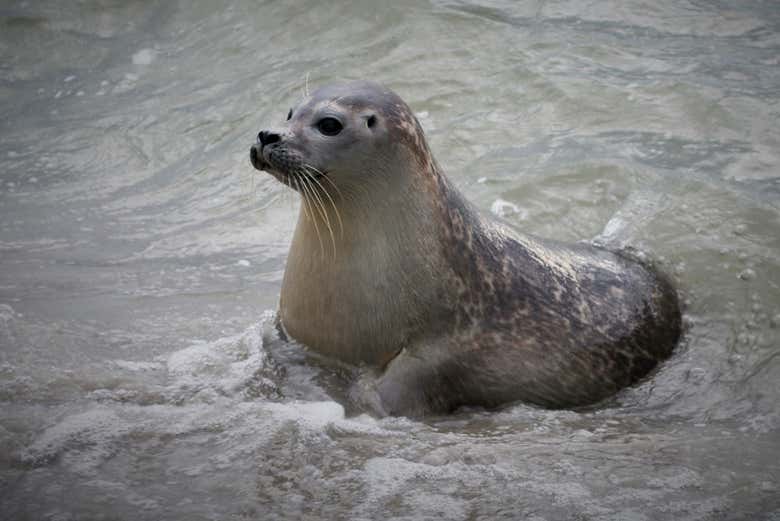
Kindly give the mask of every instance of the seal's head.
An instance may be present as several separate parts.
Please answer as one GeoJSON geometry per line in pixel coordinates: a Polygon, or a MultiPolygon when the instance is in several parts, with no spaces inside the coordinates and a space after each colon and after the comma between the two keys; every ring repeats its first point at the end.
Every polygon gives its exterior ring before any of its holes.
{"type": "Polygon", "coordinates": [[[410,155],[424,165],[430,163],[429,152],[419,125],[409,108],[401,98],[383,86],[372,82],[360,81],[322,87],[289,111],[285,126],[259,131],[256,143],[250,148],[250,159],[255,169],[267,171],[292,188],[300,190],[301,178],[321,178],[325,176],[341,186],[363,181],[368,176],[387,176],[398,175],[392,165],[405,164],[410,155]]]}

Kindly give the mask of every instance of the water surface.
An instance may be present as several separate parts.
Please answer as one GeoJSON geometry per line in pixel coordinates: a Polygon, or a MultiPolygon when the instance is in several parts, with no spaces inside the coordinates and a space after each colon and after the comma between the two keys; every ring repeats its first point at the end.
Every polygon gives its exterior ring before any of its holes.
{"type": "Polygon", "coordinates": [[[774,2],[585,2],[406,1],[372,5],[365,2],[90,2],[5,2],[0,11],[0,510],[3,519],[492,519],[687,520],[780,519],[780,66],[780,10],[774,2]],[[271,324],[299,202],[284,186],[250,167],[247,150],[259,128],[279,124],[307,87],[361,77],[386,83],[408,101],[425,128],[436,157],[457,186],[486,213],[497,213],[520,231],[563,240],[597,240],[650,252],[675,279],[685,303],[686,337],[672,358],[646,381],[591,411],[547,411],[520,405],[494,412],[472,411],[417,421],[345,413],[332,375],[276,336],[271,324]]]}

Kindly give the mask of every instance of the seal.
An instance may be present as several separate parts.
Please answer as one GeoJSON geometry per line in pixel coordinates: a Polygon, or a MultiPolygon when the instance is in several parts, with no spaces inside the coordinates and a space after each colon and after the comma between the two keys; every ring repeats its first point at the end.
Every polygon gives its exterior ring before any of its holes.
{"type": "Polygon", "coordinates": [[[450,412],[462,406],[493,407],[519,401],[550,408],[572,408],[595,403],[644,377],[672,352],[681,332],[681,317],[676,290],[659,271],[626,255],[587,244],[568,245],[521,234],[483,217],[448,180],[431,154],[420,125],[404,100],[382,85],[364,81],[321,87],[288,112],[286,125],[260,132],[250,151],[251,163],[301,193],[302,203],[282,283],[278,317],[285,333],[314,351],[371,372],[370,398],[358,398],[381,414],[414,416],[450,412]]]}

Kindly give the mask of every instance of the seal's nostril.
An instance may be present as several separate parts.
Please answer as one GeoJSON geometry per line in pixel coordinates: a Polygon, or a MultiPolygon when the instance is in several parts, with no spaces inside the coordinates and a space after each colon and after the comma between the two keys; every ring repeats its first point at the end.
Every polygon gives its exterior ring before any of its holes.
{"type": "Polygon", "coordinates": [[[267,131],[260,131],[258,135],[258,139],[260,143],[264,146],[280,141],[280,137],[279,134],[267,131]]]}
{"type": "Polygon", "coordinates": [[[250,149],[250,160],[253,165],[256,165],[257,163],[258,156],[256,147],[252,146],[250,149]]]}

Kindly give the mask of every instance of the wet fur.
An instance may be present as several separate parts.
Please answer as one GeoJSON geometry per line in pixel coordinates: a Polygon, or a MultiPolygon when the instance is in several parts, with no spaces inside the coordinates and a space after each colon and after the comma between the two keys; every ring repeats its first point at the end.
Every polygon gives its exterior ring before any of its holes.
{"type": "MultiPolygon", "coordinates": [[[[339,159],[340,170],[327,173],[341,193],[327,213],[337,211],[345,230],[334,238],[333,255],[322,255],[316,212],[300,213],[283,282],[279,317],[286,331],[295,339],[321,353],[376,372],[369,386],[355,386],[354,397],[382,414],[411,415],[450,411],[464,405],[491,407],[518,400],[554,408],[573,407],[597,402],[643,377],[672,352],[680,333],[680,314],[676,293],[667,280],[652,268],[615,253],[582,244],[568,245],[522,236],[482,217],[445,178],[429,151],[422,130],[406,104],[393,93],[376,84],[359,82],[319,89],[299,109],[314,114],[324,103],[341,107],[345,112],[378,115],[378,127],[368,139],[372,148],[357,148],[353,158],[339,159]]],[[[294,124],[284,138],[294,145],[301,131],[294,124]]],[[[310,157],[301,158],[320,168],[315,146],[310,157]]],[[[298,143],[298,153],[304,156],[309,152],[298,143]]]]}

